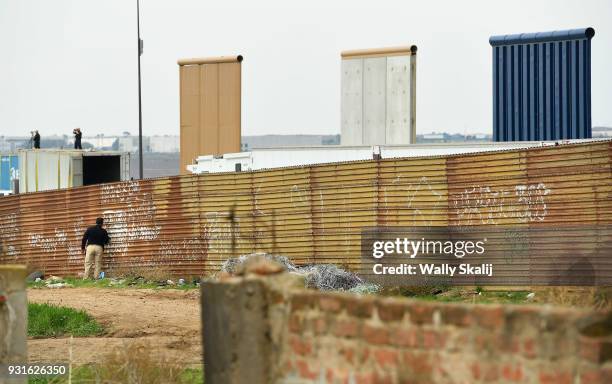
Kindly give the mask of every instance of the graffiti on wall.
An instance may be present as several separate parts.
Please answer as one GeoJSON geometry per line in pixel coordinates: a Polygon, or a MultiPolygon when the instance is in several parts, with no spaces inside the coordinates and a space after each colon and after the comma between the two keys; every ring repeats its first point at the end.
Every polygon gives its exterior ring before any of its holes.
{"type": "Polygon", "coordinates": [[[15,245],[19,232],[17,221],[17,213],[12,213],[6,215],[0,216],[0,254],[5,255],[14,262],[16,262],[19,256],[19,252],[15,245]]]}
{"type": "Polygon", "coordinates": [[[489,186],[475,185],[451,196],[451,207],[456,215],[458,225],[496,225],[503,219],[517,219],[520,223],[543,222],[548,214],[547,200],[552,191],[543,183],[535,184],[520,184],[507,188],[493,188],[489,186]]]}
{"type": "Polygon", "coordinates": [[[102,185],[100,192],[101,205],[106,206],[120,204],[119,208],[103,210],[105,225],[111,239],[111,242],[107,248],[108,254],[112,256],[126,256],[130,246],[134,241],[141,240],[151,241],[157,239],[161,230],[161,226],[155,223],[156,208],[151,195],[141,191],[139,181],[131,181],[124,183],[102,185]]]}
{"type": "Polygon", "coordinates": [[[432,210],[434,211],[443,208],[445,204],[445,196],[436,186],[436,182],[423,175],[417,182],[408,182],[407,178],[401,175],[397,175],[390,184],[382,188],[383,208],[385,216],[395,212],[396,207],[389,203],[390,190],[400,191],[400,208],[407,208],[409,219],[413,225],[431,226],[435,224],[433,217],[428,211],[432,210]]]}
{"type": "Polygon", "coordinates": [[[63,259],[65,254],[67,254],[67,264],[74,265],[82,264],[83,254],[80,248],[81,238],[86,227],[83,218],[80,217],[70,225],[55,228],[53,233],[48,235],[38,232],[30,232],[27,237],[28,241],[28,245],[32,248],[39,249],[42,253],[54,257],[59,256],[63,259]]]}

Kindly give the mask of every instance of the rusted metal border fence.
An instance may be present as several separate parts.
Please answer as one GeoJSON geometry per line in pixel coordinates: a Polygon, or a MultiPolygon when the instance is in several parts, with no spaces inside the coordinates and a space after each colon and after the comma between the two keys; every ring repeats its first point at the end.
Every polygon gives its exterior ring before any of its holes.
{"type": "Polygon", "coordinates": [[[262,251],[287,255],[298,263],[333,263],[354,267],[360,258],[360,232],[364,226],[461,226],[510,224],[527,226],[550,225],[612,225],[612,140],[541,148],[438,157],[390,159],[329,164],[236,173],[190,175],[117,183],[19,195],[0,198],[0,238],[2,250],[0,262],[34,264],[50,273],[76,275],[82,268],[83,256],[80,250],[80,238],[85,228],[98,216],[104,216],[112,239],[104,267],[108,271],[126,268],[165,268],[177,276],[199,275],[217,270],[220,264],[230,255],[262,251]],[[234,224],[227,218],[234,215],[234,224]]]}

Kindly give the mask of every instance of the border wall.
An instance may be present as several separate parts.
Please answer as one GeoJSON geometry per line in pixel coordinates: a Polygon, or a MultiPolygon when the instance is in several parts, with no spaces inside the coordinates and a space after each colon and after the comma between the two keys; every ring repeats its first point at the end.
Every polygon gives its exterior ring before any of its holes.
{"type": "MultiPolygon", "coordinates": [[[[335,263],[355,269],[359,263],[361,228],[369,226],[470,226],[479,225],[566,226],[587,225],[598,226],[612,224],[612,140],[530,149],[435,157],[390,159],[328,164],[233,173],[190,175],[124,182],[4,197],[0,198],[0,263],[15,263],[35,265],[52,274],[75,275],[83,268],[83,255],[79,247],[82,234],[98,215],[104,217],[112,242],[106,253],[102,270],[111,271],[123,268],[164,268],[176,275],[189,276],[216,271],[224,260],[233,255],[262,251],[286,255],[297,263],[335,263]]],[[[557,251],[551,250],[538,256],[553,260],[557,251]]]]}
{"type": "Polygon", "coordinates": [[[579,309],[526,305],[458,304],[429,302],[402,298],[388,298],[288,288],[284,274],[274,276],[235,278],[205,283],[202,288],[203,337],[206,381],[223,384],[248,382],[259,383],[415,383],[536,383],[540,384],[607,383],[612,382],[612,314],[579,309]]]}

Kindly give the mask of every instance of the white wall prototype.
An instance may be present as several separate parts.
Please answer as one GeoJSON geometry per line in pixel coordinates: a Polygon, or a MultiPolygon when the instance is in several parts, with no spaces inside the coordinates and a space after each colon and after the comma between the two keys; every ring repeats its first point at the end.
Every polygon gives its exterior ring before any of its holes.
{"type": "Polygon", "coordinates": [[[401,145],[416,143],[416,46],[350,51],[342,52],[341,97],[341,145],[401,145]]]}

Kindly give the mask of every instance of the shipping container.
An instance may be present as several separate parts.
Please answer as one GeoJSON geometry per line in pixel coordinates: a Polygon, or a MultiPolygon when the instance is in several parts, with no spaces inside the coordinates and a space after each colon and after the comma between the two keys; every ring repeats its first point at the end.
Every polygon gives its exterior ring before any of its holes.
{"type": "MultiPolygon", "coordinates": [[[[199,156],[195,164],[187,167],[189,171],[195,174],[225,172],[246,171],[277,168],[363,160],[455,155],[474,153],[523,149],[538,147],[552,146],[569,143],[570,141],[560,142],[556,141],[542,142],[504,142],[441,144],[416,144],[403,146],[399,145],[349,146],[340,145],[335,147],[331,145],[304,147],[256,148],[249,152],[231,153],[220,156],[199,156]]],[[[576,140],[571,142],[577,143],[597,140],[576,140]]]]}
{"type": "Polygon", "coordinates": [[[112,182],[130,180],[129,153],[112,151],[91,151],[43,149],[19,150],[19,192],[24,193],[82,186],[112,182]]]}
{"type": "Polygon", "coordinates": [[[345,51],[341,53],[342,60],[341,69],[341,145],[416,144],[416,58],[417,46],[413,46],[345,51]]]}
{"type": "Polygon", "coordinates": [[[193,163],[199,155],[217,155],[225,153],[240,151],[241,145],[241,64],[243,56],[232,56],[209,58],[183,59],[178,60],[180,80],[180,173],[187,173],[186,166],[193,163]]]}
{"type": "Polygon", "coordinates": [[[0,190],[12,190],[12,180],[18,179],[18,155],[15,153],[8,154],[4,154],[0,155],[0,190]]]}
{"type": "Polygon", "coordinates": [[[496,36],[491,37],[489,41],[493,49],[493,136],[495,141],[556,140],[591,138],[591,40],[595,33],[593,28],[584,28],[571,30],[496,36]]]}
{"type": "Polygon", "coordinates": [[[18,167],[19,159],[17,153],[7,153],[3,154],[0,154],[0,195],[8,194],[13,192],[14,184],[14,180],[18,179],[19,170],[18,167]]]}

